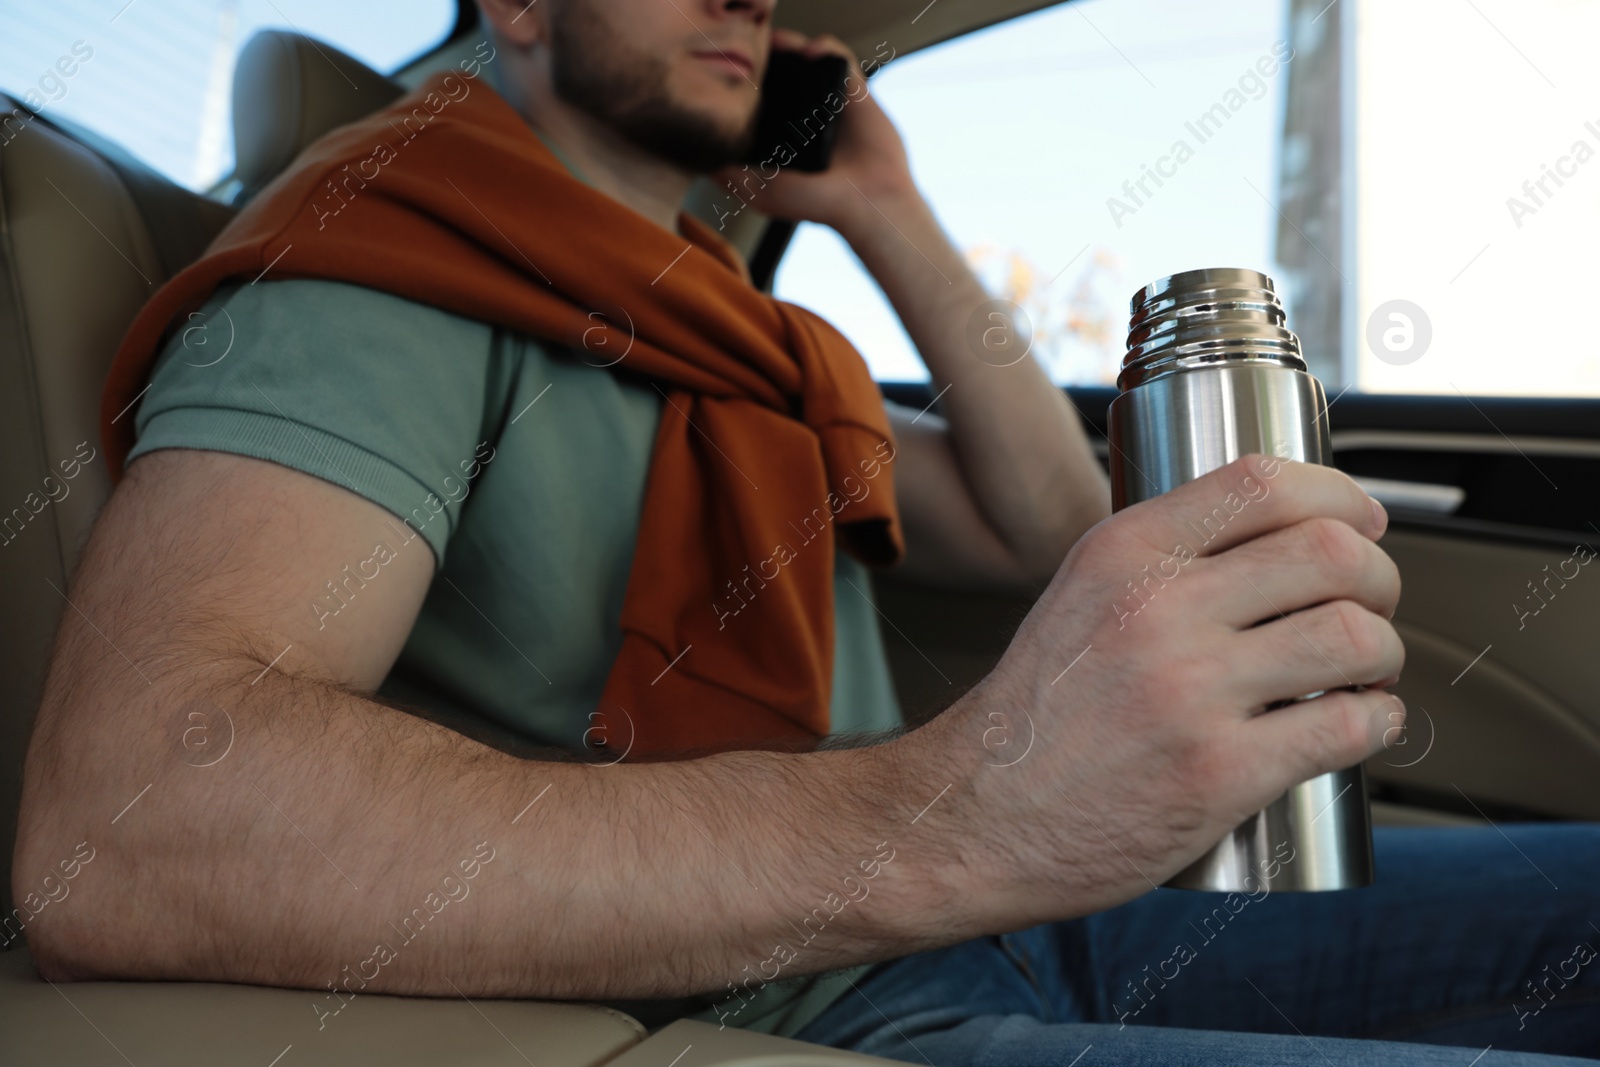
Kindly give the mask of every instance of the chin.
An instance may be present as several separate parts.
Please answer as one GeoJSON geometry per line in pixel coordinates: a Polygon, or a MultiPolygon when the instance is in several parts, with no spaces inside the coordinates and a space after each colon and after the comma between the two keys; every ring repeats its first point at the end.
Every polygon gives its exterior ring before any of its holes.
{"type": "Polygon", "coordinates": [[[674,107],[703,115],[721,125],[736,127],[750,122],[758,103],[758,92],[754,86],[741,78],[735,78],[702,69],[685,72],[685,76],[676,79],[670,94],[674,107]]]}
{"type": "Polygon", "coordinates": [[[717,98],[719,94],[706,92],[673,94],[673,107],[682,113],[692,115],[728,138],[733,138],[750,128],[756,110],[751,94],[741,94],[724,89],[720,94],[722,99],[717,98]]]}

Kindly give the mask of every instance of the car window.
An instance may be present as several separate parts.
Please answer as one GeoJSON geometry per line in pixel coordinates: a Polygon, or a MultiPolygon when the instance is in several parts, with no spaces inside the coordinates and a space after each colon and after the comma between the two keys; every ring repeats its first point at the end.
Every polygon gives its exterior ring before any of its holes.
{"type": "Polygon", "coordinates": [[[0,89],[40,115],[79,124],[114,141],[178,184],[197,190],[207,189],[232,170],[231,88],[234,63],[241,48],[259,29],[278,28],[307,34],[388,73],[442,41],[456,21],[455,0],[128,0],[85,0],[51,5],[23,0],[0,0],[0,89]]]}
{"type": "MultiPolygon", "coordinates": [[[[1110,384],[1123,354],[1129,299],[1139,285],[1177,271],[1209,266],[1250,266],[1274,277],[1312,369],[1334,396],[1347,389],[1418,394],[1600,396],[1600,364],[1560,308],[1600,285],[1600,117],[1600,72],[1586,52],[1600,29],[1600,2],[1561,0],[1413,0],[1253,0],[1201,5],[1184,0],[1077,0],[889,62],[871,83],[906,139],[917,180],[951,235],[993,292],[1020,305],[1032,325],[1033,351],[1060,383],[1110,384]]],[[[925,381],[926,373],[887,304],[848,250],[829,230],[805,224],[778,267],[774,291],[829,316],[858,345],[879,380],[925,381]]]]}
{"type": "MultiPolygon", "coordinates": [[[[1286,67],[1273,51],[1286,52],[1283,0],[1251,0],[1201,5],[1184,0],[1077,0],[889,62],[870,83],[906,140],[916,178],[949,233],[992,291],[1020,305],[1032,323],[1033,351],[1058,382],[1110,384],[1121,360],[1130,296],[1154,277],[1197,266],[1239,265],[1274,271],[1275,215],[1262,196],[1273,196],[1286,67]]],[[[885,300],[842,241],[822,227],[803,224],[777,270],[773,291],[828,316],[860,348],[879,380],[925,380],[927,374],[885,300]]]]}
{"type": "Polygon", "coordinates": [[[1352,127],[1356,134],[1348,166],[1354,186],[1350,239],[1359,256],[1351,280],[1359,291],[1346,323],[1362,389],[1404,392],[1600,397],[1600,361],[1581,333],[1575,333],[1568,308],[1600,283],[1600,109],[1600,73],[1591,52],[1600,28],[1600,5],[1590,0],[1481,0],[1469,5],[1420,0],[1404,3],[1358,0],[1341,20],[1355,53],[1352,127]]]}

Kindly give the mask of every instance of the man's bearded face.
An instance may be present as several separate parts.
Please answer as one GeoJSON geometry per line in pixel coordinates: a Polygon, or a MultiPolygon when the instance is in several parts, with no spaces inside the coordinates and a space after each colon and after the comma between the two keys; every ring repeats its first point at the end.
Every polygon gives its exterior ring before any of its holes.
{"type": "Polygon", "coordinates": [[[639,147],[689,171],[705,174],[740,160],[750,144],[758,95],[759,72],[766,64],[768,30],[752,20],[725,18],[696,29],[681,10],[662,0],[547,0],[554,88],[560,99],[592,116],[639,147]]]}

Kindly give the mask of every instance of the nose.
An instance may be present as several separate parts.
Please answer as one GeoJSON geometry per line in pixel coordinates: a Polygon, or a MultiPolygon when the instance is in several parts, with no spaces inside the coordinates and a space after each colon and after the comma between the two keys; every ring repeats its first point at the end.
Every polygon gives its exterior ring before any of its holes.
{"type": "Polygon", "coordinates": [[[713,20],[730,19],[747,19],[754,27],[761,27],[771,22],[776,4],[776,0],[706,0],[705,8],[713,20]]]}

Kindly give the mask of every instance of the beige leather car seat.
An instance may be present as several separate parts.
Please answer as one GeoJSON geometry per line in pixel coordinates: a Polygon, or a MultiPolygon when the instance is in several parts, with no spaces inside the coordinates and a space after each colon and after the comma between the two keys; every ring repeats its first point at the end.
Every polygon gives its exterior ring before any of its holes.
{"type": "MultiPolygon", "coordinates": [[[[97,430],[100,394],[112,355],[132,317],[166,279],[200,254],[234,209],[176,187],[100,137],[32,114],[0,95],[0,457],[0,590],[0,841],[0,920],[13,915],[10,878],[23,760],[70,574],[110,488],[97,430]]],[[[715,1067],[777,1056],[789,1067],[883,1061],[690,1021],[674,1023],[653,1036],[629,1016],[595,1005],[364,996],[351,1002],[349,1014],[320,1027],[312,992],[209,983],[44,983],[30,965],[23,935],[0,955],[0,1063],[66,1065],[124,1061],[175,1065],[358,1064],[538,1064],[542,1067],[661,1067],[715,1067]]],[[[267,31],[253,38],[240,56],[233,84],[238,200],[259,190],[320,134],[379,108],[403,92],[401,86],[333,48],[290,33],[267,31]]]]}
{"type": "Polygon", "coordinates": [[[100,448],[98,422],[101,387],[118,342],[135,313],[169,275],[196,256],[232,213],[228,208],[185,192],[114,149],[64,131],[0,96],[0,456],[0,583],[6,602],[0,620],[0,827],[9,916],[10,865],[26,741],[39,700],[46,664],[71,570],[111,486],[100,448]]]}
{"type": "MultiPolygon", "coordinates": [[[[56,623],[66,607],[67,578],[111,489],[98,438],[100,393],[114,352],[132,318],[167,278],[198,257],[233,214],[233,208],[177,187],[106,140],[0,98],[0,456],[0,574],[8,603],[0,618],[0,829],[9,915],[10,867],[25,744],[38,703],[56,623]]],[[[240,178],[245,194],[259,189],[322,133],[385,105],[403,91],[400,86],[341,52],[297,35],[268,30],[252,38],[239,57],[234,80],[234,121],[240,178]]]]}

